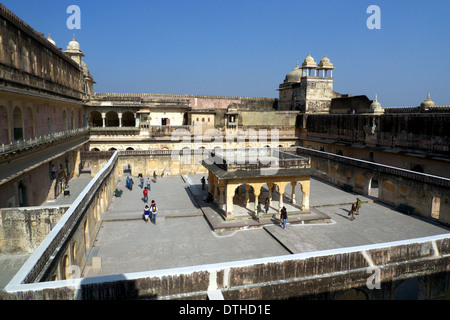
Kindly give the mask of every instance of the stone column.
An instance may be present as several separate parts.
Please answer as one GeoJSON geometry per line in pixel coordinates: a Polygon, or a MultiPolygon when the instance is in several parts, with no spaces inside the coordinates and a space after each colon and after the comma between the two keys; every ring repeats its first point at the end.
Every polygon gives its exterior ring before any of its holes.
{"type": "Polygon", "coordinates": [[[224,207],[224,192],[226,185],[225,187],[225,182],[223,180],[219,180],[219,206],[222,210],[226,209],[224,207]]]}
{"type": "Polygon", "coordinates": [[[217,204],[218,198],[218,182],[216,178],[214,176],[214,179],[212,183],[213,183],[213,190],[214,202],[216,202],[217,204]]]}
{"type": "Polygon", "coordinates": [[[268,192],[268,196],[270,203],[272,200],[272,190],[274,186],[274,183],[271,182],[267,183],[267,185],[269,190],[268,192]]]}
{"type": "Polygon", "coordinates": [[[76,156],[74,168],[74,177],[78,177],[80,173],[80,167],[81,163],[80,150],[76,151],[76,156]]]}
{"type": "Polygon", "coordinates": [[[254,206],[253,211],[254,209],[255,214],[257,214],[257,206],[259,202],[259,197],[261,193],[261,190],[264,184],[262,183],[255,183],[250,185],[253,187],[254,191],[255,198],[254,202],[254,206]]]}
{"type": "Polygon", "coordinates": [[[296,203],[295,194],[295,188],[297,184],[297,182],[293,181],[289,184],[291,184],[291,203],[294,204],[296,203]]]}
{"type": "Polygon", "coordinates": [[[259,202],[259,196],[261,192],[261,188],[257,185],[252,187],[254,188],[255,201],[254,204],[254,210],[256,216],[257,214],[257,206],[259,202]]]}
{"type": "Polygon", "coordinates": [[[304,211],[308,211],[309,209],[310,188],[310,180],[305,180],[300,182],[302,194],[302,203],[301,210],[304,211]]]}
{"type": "Polygon", "coordinates": [[[210,194],[214,195],[214,178],[213,174],[209,171],[208,172],[208,182],[207,180],[208,185],[208,189],[209,193],[212,193],[210,194]]]}
{"type": "Polygon", "coordinates": [[[289,182],[280,182],[276,184],[278,185],[278,187],[279,197],[280,197],[279,201],[279,205],[278,212],[280,213],[282,208],[284,205],[283,200],[283,196],[285,189],[285,188],[288,183],[289,182]]]}
{"type": "Polygon", "coordinates": [[[233,199],[237,185],[233,184],[227,184],[225,189],[226,193],[226,218],[228,219],[232,219],[234,218],[233,207],[233,199]]]}
{"type": "Polygon", "coordinates": [[[244,203],[246,208],[247,207],[249,203],[249,192],[250,186],[247,182],[245,185],[245,198],[244,203]]]}
{"type": "Polygon", "coordinates": [[[119,125],[119,127],[122,127],[122,113],[118,113],[119,125]]]}
{"type": "Polygon", "coordinates": [[[101,113],[103,125],[104,128],[106,126],[105,122],[106,118],[106,113],[101,113]]]}

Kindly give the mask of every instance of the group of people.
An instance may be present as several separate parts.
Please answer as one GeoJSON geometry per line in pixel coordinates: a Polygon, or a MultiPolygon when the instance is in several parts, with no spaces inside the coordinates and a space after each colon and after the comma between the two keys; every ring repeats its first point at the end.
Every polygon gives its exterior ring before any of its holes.
{"type": "Polygon", "coordinates": [[[355,215],[359,215],[359,210],[361,207],[361,200],[358,198],[357,198],[355,203],[352,203],[351,209],[348,214],[348,216],[351,216],[350,220],[353,221],[355,219],[355,215]]]}
{"type": "MultiPolygon", "coordinates": [[[[285,206],[283,206],[280,211],[280,225],[281,225],[283,229],[285,229],[287,220],[287,210],[285,206]]],[[[257,214],[256,218],[259,223],[261,216],[262,218],[262,204],[260,201],[257,206],[257,214]]],[[[264,202],[264,206],[265,214],[267,214],[270,207],[270,203],[269,198],[266,198],[264,202]]]]}
{"type": "MultiPolygon", "coordinates": [[[[155,224],[156,224],[156,215],[158,211],[155,200],[152,200],[150,206],[146,205],[145,205],[143,217],[145,222],[148,222],[149,220],[155,224]]],[[[142,175],[139,175],[139,181],[141,189],[143,189],[143,202],[147,204],[148,200],[149,191],[151,191],[151,180],[149,176],[147,179],[144,179],[142,175]],[[144,186],[145,183],[145,188],[144,186]]],[[[131,192],[134,184],[132,177],[127,177],[126,180],[126,186],[131,192]]]]}
{"type": "Polygon", "coordinates": [[[146,224],[149,220],[155,224],[156,224],[156,215],[158,211],[158,209],[154,200],[152,200],[150,207],[147,205],[145,206],[144,211],[144,220],[146,224]]]}

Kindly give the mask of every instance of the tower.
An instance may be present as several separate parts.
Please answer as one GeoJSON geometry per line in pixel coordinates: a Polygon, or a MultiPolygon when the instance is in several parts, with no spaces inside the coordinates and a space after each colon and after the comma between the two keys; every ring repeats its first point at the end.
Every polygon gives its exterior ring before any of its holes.
{"type": "Polygon", "coordinates": [[[80,44],[75,40],[74,34],[72,39],[69,43],[64,53],[66,54],[80,66],[80,69],[83,75],[83,90],[87,95],[91,95],[94,91],[93,86],[95,83],[86,63],[81,58],[85,56],[80,48],[80,44]]]}
{"type": "Polygon", "coordinates": [[[333,99],[333,84],[332,71],[335,67],[325,55],[318,66],[309,52],[302,65],[303,75],[299,86],[293,87],[293,108],[303,113],[329,113],[332,97],[333,99]],[[328,71],[330,71],[330,76],[328,75],[328,71]]]}
{"type": "Polygon", "coordinates": [[[81,58],[85,56],[84,55],[80,48],[80,47],[79,43],[75,40],[75,36],[73,34],[73,38],[69,43],[64,53],[71,57],[71,58],[81,66],[81,58]]]}

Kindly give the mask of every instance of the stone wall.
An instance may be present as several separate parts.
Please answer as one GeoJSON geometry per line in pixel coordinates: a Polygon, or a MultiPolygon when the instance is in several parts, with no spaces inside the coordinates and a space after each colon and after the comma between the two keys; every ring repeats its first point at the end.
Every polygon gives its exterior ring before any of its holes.
{"type": "Polygon", "coordinates": [[[69,206],[62,206],[58,207],[36,207],[0,209],[0,254],[13,254],[32,253],[39,245],[42,241],[50,232],[62,216],[67,210],[69,206]]]}
{"type": "Polygon", "coordinates": [[[30,89],[40,92],[49,92],[53,94],[74,98],[80,101],[83,95],[82,80],[82,74],[77,63],[73,61],[60,50],[4,6],[0,3],[0,23],[2,27],[0,30],[0,66],[2,82],[7,81],[9,86],[20,88],[26,86],[30,89]]]}
{"type": "Polygon", "coordinates": [[[315,139],[326,139],[344,143],[359,144],[376,147],[381,147],[425,153],[432,153],[448,156],[450,155],[450,113],[403,114],[387,114],[378,116],[367,114],[340,114],[318,115],[305,115],[303,121],[301,122],[306,130],[306,138],[315,139]]]}
{"type": "Polygon", "coordinates": [[[371,162],[349,158],[332,154],[299,147],[297,151],[298,154],[311,157],[311,167],[324,173],[319,178],[341,187],[345,185],[351,186],[355,192],[366,195],[370,195],[371,185],[373,180],[377,180],[379,189],[378,200],[392,206],[407,205],[414,207],[414,214],[424,217],[434,219],[446,225],[450,225],[450,179],[444,178],[378,164],[371,162]]]}
{"type": "Polygon", "coordinates": [[[145,299],[206,299],[209,291],[220,290],[225,300],[315,299],[321,298],[332,299],[359,298],[371,300],[395,299],[406,282],[415,281],[420,283],[415,293],[419,299],[444,299],[450,297],[450,240],[447,235],[438,236],[404,241],[283,256],[179,268],[102,277],[40,283],[38,288],[33,284],[9,284],[0,297],[4,299],[84,299],[88,300],[145,299]]]}

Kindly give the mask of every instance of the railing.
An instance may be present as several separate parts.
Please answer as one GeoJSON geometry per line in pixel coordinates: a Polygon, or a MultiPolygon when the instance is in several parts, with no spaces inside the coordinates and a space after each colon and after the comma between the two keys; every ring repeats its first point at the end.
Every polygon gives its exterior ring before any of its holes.
{"type": "Polygon", "coordinates": [[[70,207],[59,221],[55,227],[44,240],[29,260],[35,259],[32,268],[25,271],[26,275],[19,272],[13,280],[22,283],[29,283],[43,281],[52,264],[64,248],[64,244],[67,239],[76,228],[91,203],[93,198],[105,180],[112,172],[117,162],[118,152],[115,152],[108,162],[91,181],[70,207]]]}
{"type": "Polygon", "coordinates": [[[178,98],[191,99],[195,98],[206,99],[220,99],[241,100],[252,100],[275,101],[277,98],[257,97],[253,97],[231,96],[216,96],[200,95],[178,94],[166,94],[144,93],[94,93],[93,98],[96,99],[116,97],[137,98],[158,98],[162,97],[167,98],[178,98]]]}
{"type": "Polygon", "coordinates": [[[450,188],[450,179],[442,177],[417,172],[390,166],[379,164],[373,162],[346,157],[325,152],[302,147],[296,147],[297,151],[297,154],[306,154],[306,155],[319,157],[349,165],[366,169],[372,172],[376,172],[398,176],[414,180],[433,185],[450,188]]]}
{"type": "Polygon", "coordinates": [[[0,148],[0,156],[10,153],[19,151],[38,146],[43,144],[57,141],[67,139],[72,137],[89,133],[89,128],[80,128],[72,130],[54,133],[48,135],[33,139],[25,140],[21,140],[7,144],[2,144],[0,148]]]}

